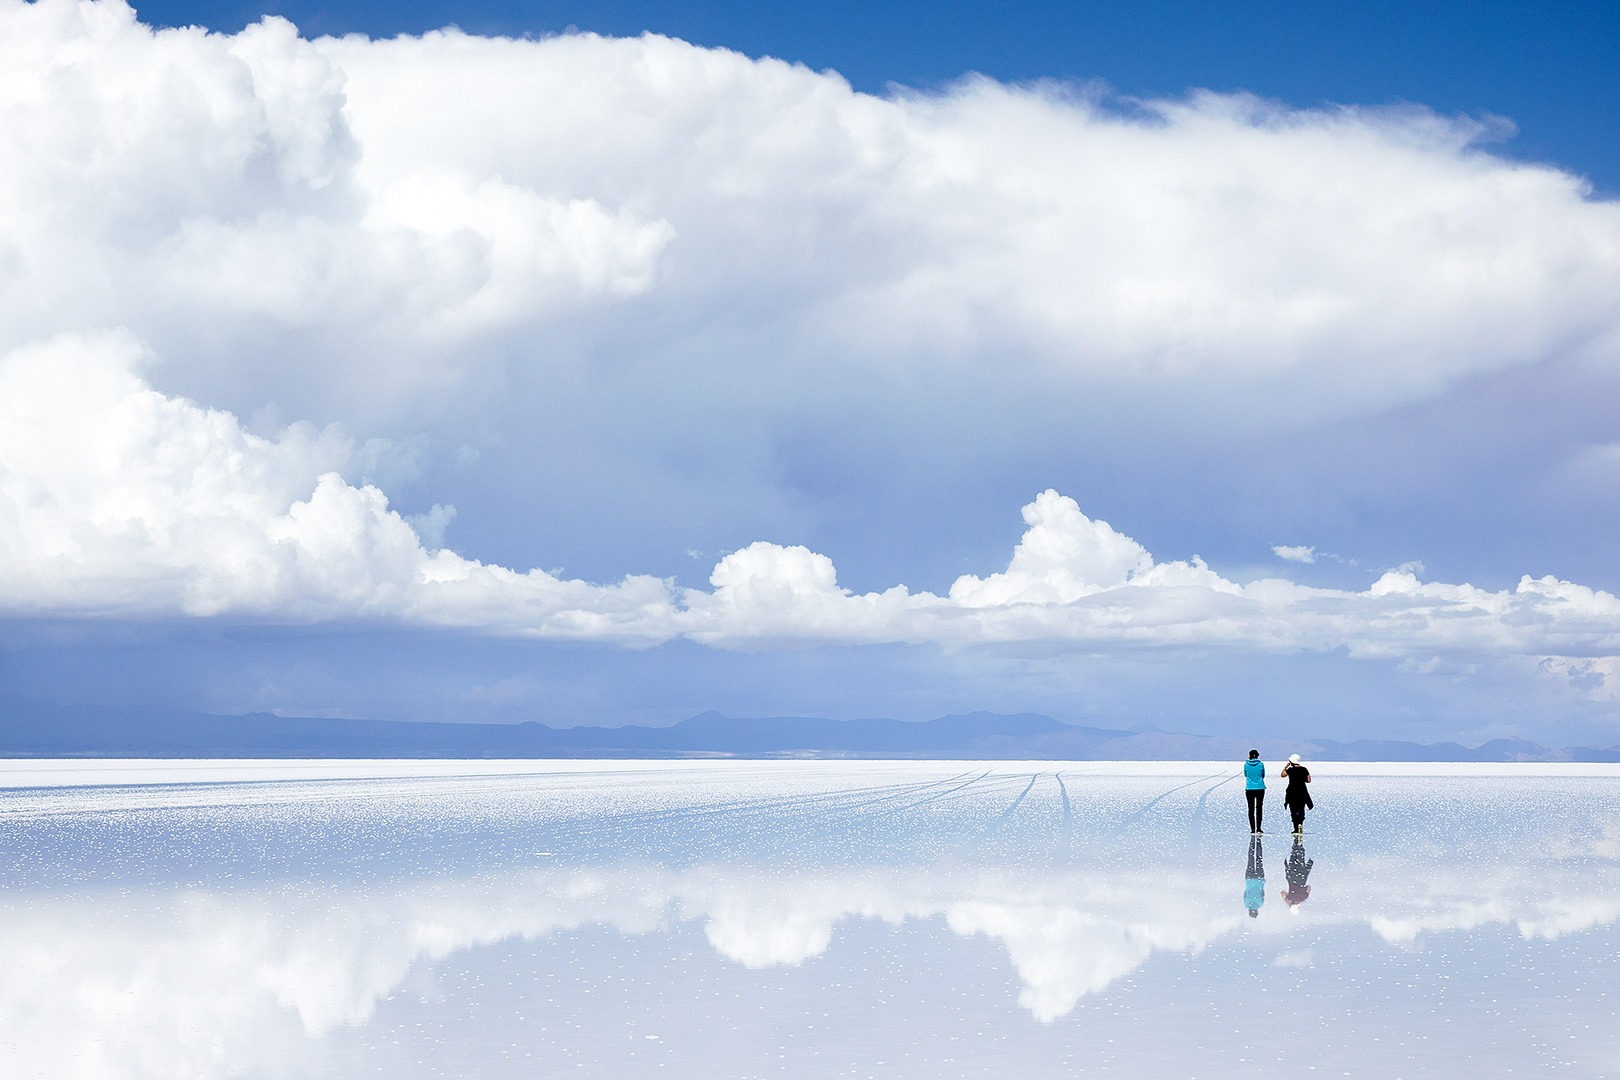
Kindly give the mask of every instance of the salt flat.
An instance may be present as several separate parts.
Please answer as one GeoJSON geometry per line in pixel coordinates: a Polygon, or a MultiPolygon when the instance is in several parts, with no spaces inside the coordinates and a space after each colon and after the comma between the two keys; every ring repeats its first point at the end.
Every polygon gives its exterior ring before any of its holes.
{"type": "Polygon", "coordinates": [[[23,762],[0,762],[0,1072],[9,1077],[576,1076],[1243,1076],[1274,1067],[1339,1076],[1606,1076],[1620,1070],[1614,987],[1620,952],[1620,769],[1613,765],[1330,764],[1315,770],[1317,810],[1294,843],[1274,779],[1265,838],[1250,844],[1236,763],[826,762],[23,762]]]}
{"type": "MultiPolygon", "coordinates": [[[[700,772],[716,767],[715,759],[655,760],[549,759],[188,759],[75,758],[69,759],[0,759],[0,788],[105,786],[433,777],[616,773],[700,772]]],[[[1313,774],[1335,776],[1483,776],[1620,777],[1620,764],[1575,762],[1312,762],[1313,774]]],[[[872,769],[881,775],[928,774],[973,762],[889,761],[747,760],[736,762],[732,776],[753,775],[746,770],[765,768],[782,774],[827,777],[831,782],[872,769]]],[[[1015,771],[1036,768],[1072,775],[1101,776],[1126,775],[1166,776],[1197,775],[1236,768],[1229,761],[1020,761],[984,764],[1015,771]]]]}

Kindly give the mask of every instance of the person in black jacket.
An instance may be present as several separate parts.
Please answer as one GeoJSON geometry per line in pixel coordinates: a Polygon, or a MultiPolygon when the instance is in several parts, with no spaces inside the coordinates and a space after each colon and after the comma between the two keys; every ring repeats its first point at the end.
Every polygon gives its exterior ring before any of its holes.
{"type": "Polygon", "coordinates": [[[1310,772],[1300,762],[1300,756],[1295,754],[1290,756],[1289,761],[1282,769],[1281,776],[1289,782],[1283,800],[1290,811],[1296,835],[1303,832],[1303,822],[1307,808],[1314,808],[1307,785],[1311,782],[1310,772]]]}

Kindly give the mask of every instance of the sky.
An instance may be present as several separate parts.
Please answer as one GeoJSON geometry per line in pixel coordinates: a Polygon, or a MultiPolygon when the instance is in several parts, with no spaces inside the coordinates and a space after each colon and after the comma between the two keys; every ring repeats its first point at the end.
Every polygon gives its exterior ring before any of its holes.
{"type": "Polygon", "coordinates": [[[1594,5],[1230,6],[825,7],[787,12],[737,5],[232,5],[0,0],[0,346],[0,698],[20,701],[440,720],[669,723],[698,712],[922,719],[962,710],[1039,711],[1073,722],[1238,735],[1620,743],[1620,577],[1613,558],[1619,481],[1620,219],[1613,10],[1594,5]]]}

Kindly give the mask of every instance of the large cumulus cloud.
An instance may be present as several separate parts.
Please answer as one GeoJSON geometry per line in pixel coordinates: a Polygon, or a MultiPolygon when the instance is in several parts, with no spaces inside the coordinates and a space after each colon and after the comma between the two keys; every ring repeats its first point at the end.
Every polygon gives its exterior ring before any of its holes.
{"type": "Polygon", "coordinates": [[[451,31],[389,41],[305,39],[274,18],[232,36],[147,28],[118,0],[0,4],[0,147],[11,166],[0,180],[0,245],[10,277],[0,301],[6,344],[90,325],[129,324],[197,385],[230,395],[264,391],[317,408],[441,393],[462,370],[545,328],[594,340],[625,331],[613,304],[649,292],[658,302],[637,308],[630,337],[690,374],[694,350],[743,339],[755,348],[705,355],[708,386],[765,365],[782,388],[826,398],[828,363],[913,378],[919,366],[973,382],[1092,380],[1226,386],[1243,411],[1335,410],[1424,396],[1463,375],[1613,344],[1620,285],[1620,207],[1586,200],[1579,180],[1554,169],[1508,163],[1473,148],[1480,125],[1414,111],[1291,111],[1246,98],[1214,95],[1140,104],[1131,116],[1061,87],[1011,87],[973,79],[940,96],[856,94],[836,75],[661,38],[482,39],[451,31]],[[220,345],[281,357],[273,371],[220,372],[220,345]]]}
{"type": "Polygon", "coordinates": [[[126,335],[66,336],[0,357],[0,601],[10,613],[208,616],[230,614],[284,621],[387,619],[618,639],[667,638],[668,589],[657,579],[631,578],[612,588],[562,580],[539,570],[523,574],[462,559],[448,550],[429,551],[376,487],[350,485],[337,471],[355,458],[355,445],[338,431],[295,424],[274,441],[245,432],[234,416],[153,391],[135,371],[143,353],[126,335]]]}
{"type": "Polygon", "coordinates": [[[428,548],[377,487],[344,479],[357,448],[340,430],[293,425],[274,441],[247,433],[233,415],[153,390],[138,373],[145,354],[125,334],[69,335],[0,357],[0,605],[14,614],[228,617],[278,621],[379,621],[642,646],[680,636],[719,646],[755,649],[809,643],[933,642],[948,647],[1109,649],[1195,645],[1274,650],[1345,649],[1357,656],[1400,658],[1534,656],[1555,657],[1558,674],[1609,677],[1604,658],[1620,653],[1620,601],[1610,594],[1550,578],[1525,578],[1511,591],[1421,581],[1410,569],[1390,570],[1364,592],[1312,588],[1275,578],[1238,584],[1198,560],[1160,562],[1131,537],[1085,515],[1074,500],[1048,489],[1023,509],[1027,529],[1003,572],[961,576],[944,596],[897,586],[859,596],[839,586],[833,560],[805,548],[758,541],[719,560],[706,591],[643,575],[604,586],[534,570],[520,572],[428,548]]]}
{"type": "Polygon", "coordinates": [[[861,96],[835,75],[660,38],[495,40],[446,31],[418,38],[309,41],[275,18],[232,36],[144,27],[119,0],[0,0],[0,410],[0,606],[8,613],[392,622],[639,645],[681,637],[738,649],[821,642],[919,642],[1033,651],[1181,646],[1334,650],[1427,663],[1525,656],[1553,673],[1606,687],[1620,641],[1620,606],[1610,594],[1542,576],[1502,591],[1428,582],[1395,570],[1364,591],[1223,578],[1194,555],[1168,562],[1052,490],[1024,509],[1028,529],[1004,570],[983,567],[943,591],[846,592],[829,557],[792,544],[757,541],[720,559],[705,590],[634,572],[609,586],[462,557],[440,544],[448,506],[412,526],[364,474],[349,428],[242,422],[266,402],[365,431],[478,411],[511,385],[560,422],[573,402],[615,413],[599,442],[665,425],[788,431],[948,402],[954,418],[986,420],[985,447],[1035,429],[1065,430],[1097,400],[1135,402],[1132,425],[1262,426],[1422,400],[1466,377],[1554,359],[1610,364],[1620,301],[1620,206],[1591,200],[1575,177],[1481,153],[1479,125],[1414,111],[1291,110],[1232,95],[1119,105],[1064,88],[966,81],[939,95],[861,96]]]}

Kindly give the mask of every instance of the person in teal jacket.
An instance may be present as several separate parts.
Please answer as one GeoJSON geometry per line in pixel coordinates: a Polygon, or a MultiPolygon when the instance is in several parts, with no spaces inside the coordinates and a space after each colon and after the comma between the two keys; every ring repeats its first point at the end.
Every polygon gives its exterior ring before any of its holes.
{"type": "Polygon", "coordinates": [[[1251,749],[1248,760],[1244,763],[1244,771],[1246,782],[1246,798],[1251,834],[1263,834],[1262,822],[1263,804],[1266,789],[1264,764],[1259,758],[1258,749],[1251,749]]]}

